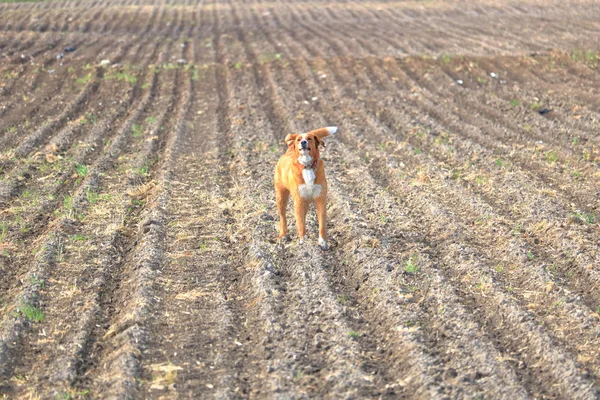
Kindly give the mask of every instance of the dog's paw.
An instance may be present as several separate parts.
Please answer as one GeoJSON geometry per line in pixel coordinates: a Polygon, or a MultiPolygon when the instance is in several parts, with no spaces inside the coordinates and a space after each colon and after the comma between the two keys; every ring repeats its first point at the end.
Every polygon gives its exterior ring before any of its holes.
{"type": "Polygon", "coordinates": [[[298,240],[298,244],[300,244],[301,245],[306,243],[307,239],[307,235],[303,236],[305,237],[300,237],[299,242],[298,240]]]}
{"type": "Polygon", "coordinates": [[[326,241],[321,237],[319,237],[319,242],[318,240],[320,247],[324,250],[328,250],[329,248],[329,247],[326,241]]]}

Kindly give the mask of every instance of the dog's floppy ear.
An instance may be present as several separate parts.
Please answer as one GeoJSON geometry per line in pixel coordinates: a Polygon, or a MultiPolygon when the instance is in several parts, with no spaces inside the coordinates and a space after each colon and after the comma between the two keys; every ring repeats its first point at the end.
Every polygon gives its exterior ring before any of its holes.
{"type": "Polygon", "coordinates": [[[292,146],[298,134],[288,134],[285,138],[285,142],[288,147],[292,146]]]}
{"type": "Polygon", "coordinates": [[[327,136],[332,135],[336,133],[338,129],[337,127],[325,127],[327,128],[322,128],[318,129],[308,132],[309,134],[313,134],[314,136],[320,140],[327,136]]]}
{"type": "Polygon", "coordinates": [[[317,147],[320,146],[325,147],[325,142],[320,139],[315,134],[314,139],[317,145],[317,147]]]}

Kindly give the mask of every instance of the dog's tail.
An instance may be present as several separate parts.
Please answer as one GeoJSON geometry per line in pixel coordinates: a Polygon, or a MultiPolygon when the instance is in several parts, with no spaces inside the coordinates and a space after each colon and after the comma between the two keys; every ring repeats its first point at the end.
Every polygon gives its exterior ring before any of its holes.
{"type": "Polygon", "coordinates": [[[314,134],[317,138],[321,139],[327,136],[332,135],[336,133],[338,129],[335,125],[331,127],[328,127],[320,128],[309,132],[307,133],[314,134]]]}

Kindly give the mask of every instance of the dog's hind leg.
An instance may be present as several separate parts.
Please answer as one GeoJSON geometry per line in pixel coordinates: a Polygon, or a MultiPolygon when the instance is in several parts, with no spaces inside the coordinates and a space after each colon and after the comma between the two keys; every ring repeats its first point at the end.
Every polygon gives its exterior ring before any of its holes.
{"type": "Polygon", "coordinates": [[[276,201],[280,222],[279,238],[281,239],[287,235],[287,229],[286,210],[289,199],[290,192],[285,189],[276,189],[276,201]]]}

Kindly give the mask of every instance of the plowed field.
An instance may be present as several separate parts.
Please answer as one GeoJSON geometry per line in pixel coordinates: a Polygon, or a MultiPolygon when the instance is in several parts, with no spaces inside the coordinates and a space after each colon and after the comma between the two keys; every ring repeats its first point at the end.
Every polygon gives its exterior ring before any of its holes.
{"type": "Polygon", "coordinates": [[[312,1],[84,0],[0,3],[0,394],[5,398],[77,399],[190,398],[313,398],[592,399],[600,397],[600,8],[593,0],[453,1],[312,1]],[[277,243],[277,217],[272,179],[275,162],[285,150],[285,134],[339,125],[323,152],[328,178],[329,252],[319,249],[315,211],[309,213],[309,243],[298,244],[290,205],[292,243],[277,243]]]}

